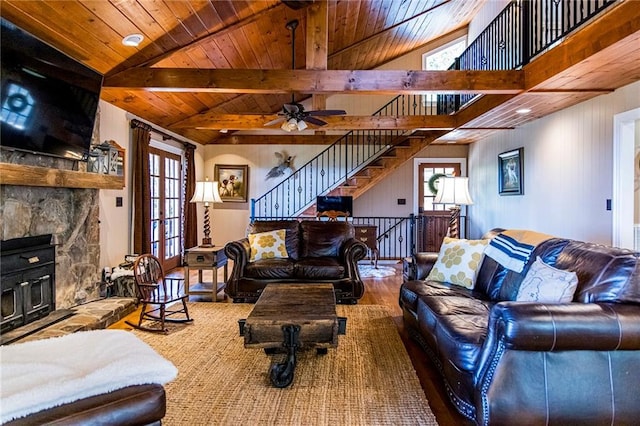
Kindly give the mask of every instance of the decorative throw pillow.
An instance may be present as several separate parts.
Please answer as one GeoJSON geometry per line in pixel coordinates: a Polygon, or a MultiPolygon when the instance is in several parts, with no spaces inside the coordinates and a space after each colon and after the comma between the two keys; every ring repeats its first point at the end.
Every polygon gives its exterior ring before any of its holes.
{"type": "Polygon", "coordinates": [[[263,259],[280,258],[288,258],[285,242],[286,230],[282,229],[272,231],[252,234],[248,235],[250,246],[250,262],[263,259]]]}
{"type": "Polygon", "coordinates": [[[546,264],[538,256],[536,260],[531,266],[520,286],[516,299],[516,301],[527,301],[549,303],[568,303],[572,301],[578,282],[578,278],[575,272],[567,271],[558,269],[546,264]]]}
{"type": "Polygon", "coordinates": [[[445,237],[439,253],[438,258],[427,279],[442,282],[446,282],[464,287],[468,289],[474,288],[478,270],[483,258],[484,252],[489,240],[474,240],[456,239],[445,237]]]}

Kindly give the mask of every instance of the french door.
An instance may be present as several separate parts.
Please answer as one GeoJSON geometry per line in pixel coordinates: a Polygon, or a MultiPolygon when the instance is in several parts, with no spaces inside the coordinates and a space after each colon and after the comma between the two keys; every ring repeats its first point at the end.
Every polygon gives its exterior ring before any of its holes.
{"type": "Polygon", "coordinates": [[[438,179],[443,176],[461,176],[461,167],[459,163],[424,163],[419,165],[419,212],[422,217],[422,226],[418,229],[417,242],[417,251],[430,252],[438,252],[444,238],[447,234],[449,227],[451,214],[449,210],[453,205],[433,204],[438,187],[438,179]]]}
{"type": "Polygon", "coordinates": [[[179,266],[181,257],[181,221],[182,211],[181,159],[179,155],[152,148],[150,148],[149,160],[151,191],[151,252],[159,258],[165,271],[173,269],[179,266]]]}

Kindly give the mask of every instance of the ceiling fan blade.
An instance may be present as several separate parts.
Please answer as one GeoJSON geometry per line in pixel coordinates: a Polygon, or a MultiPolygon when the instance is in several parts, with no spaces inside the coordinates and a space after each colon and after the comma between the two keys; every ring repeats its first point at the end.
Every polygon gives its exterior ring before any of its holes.
{"type": "Polygon", "coordinates": [[[316,116],[320,116],[339,115],[345,115],[347,111],[341,110],[316,110],[314,111],[309,111],[305,114],[316,116]]]}
{"type": "Polygon", "coordinates": [[[268,126],[276,124],[281,122],[285,120],[287,118],[285,117],[279,117],[266,123],[264,123],[264,126],[268,126]]]}
{"type": "Polygon", "coordinates": [[[306,116],[302,119],[305,121],[312,124],[319,126],[323,126],[327,124],[325,121],[309,116],[306,116]]]}

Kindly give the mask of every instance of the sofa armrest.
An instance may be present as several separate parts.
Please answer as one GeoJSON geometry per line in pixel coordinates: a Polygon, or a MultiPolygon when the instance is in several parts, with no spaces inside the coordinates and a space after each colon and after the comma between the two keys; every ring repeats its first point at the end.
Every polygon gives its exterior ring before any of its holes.
{"type": "Polygon", "coordinates": [[[230,260],[233,260],[233,265],[231,273],[226,284],[225,291],[230,297],[234,297],[238,291],[238,280],[243,277],[245,268],[249,261],[250,257],[250,246],[248,238],[244,238],[240,240],[230,242],[225,245],[225,253],[230,260]]]}
{"type": "Polygon", "coordinates": [[[523,412],[530,413],[533,423],[566,423],[567,419],[585,419],[589,421],[607,423],[613,418],[623,423],[638,416],[638,401],[635,391],[638,381],[637,366],[640,359],[640,310],[637,305],[609,303],[588,303],[548,304],[510,301],[494,304],[489,317],[488,333],[474,371],[476,420],[478,424],[510,424],[523,412]],[[591,395],[607,395],[609,399],[594,399],[591,395]],[[575,393],[588,388],[590,394],[575,393]],[[614,407],[609,400],[617,402],[614,407]]]}
{"type": "Polygon", "coordinates": [[[358,261],[366,257],[368,248],[364,243],[354,238],[348,238],[342,245],[339,252],[340,261],[342,262],[345,268],[346,277],[351,281],[353,286],[352,291],[353,303],[364,295],[364,285],[360,276],[358,266],[358,261]]]}
{"type": "Polygon", "coordinates": [[[407,280],[422,280],[426,279],[437,260],[439,253],[435,252],[418,252],[413,255],[412,259],[412,263],[408,266],[408,270],[406,276],[407,280]]]}
{"type": "Polygon", "coordinates": [[[502,302],[495,305],[491,313],[489,328],[489,333],[496,332],[508,349],[542,351],[565,350],[596,350],[600,351],[623,350],[640,350],[640,309],[635,305],[604,303],[586,303],[552,304],[513,302],[502,302]]]}
{"type": "MultiPolygon", "coordinates": [[[[355,238],[348,238],[342,245],[340,249],[340,257],[341,261],[348,265],[354,266],[357,272],[357,262],[365,258],[366,257],[368,248],[365,244],[355,238]]],[[[353,276],[350,271],[348,276],[353,276]]]]}

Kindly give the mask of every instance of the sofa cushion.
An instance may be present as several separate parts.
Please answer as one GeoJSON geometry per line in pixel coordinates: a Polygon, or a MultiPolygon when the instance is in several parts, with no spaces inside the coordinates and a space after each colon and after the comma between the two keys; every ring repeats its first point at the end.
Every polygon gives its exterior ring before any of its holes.
{"type": "Polygon", "coordinates": [[[248,238],[250,246],[250,257],[249,261],[253,262],[257,260],[275,258],[288,258],[288,255],[285,244],[286,229],[280,229],[278,230],[270,231],[252,234],[248,234],[248,238]]]}
{"type": "Polygon", "coordinates": [[[308,280],[319,279],[317,280],[338,279],[342,279],[345,275],[345,268],[343,264],[339,263],[337,259],[333,257],[311,257],[301,259],[296,263],[295,270],[295,276],[308,280]]]}
{"type": "Polygon", "coordinates": [[[569,303],[573,298],[576,288],[578,280],[575,272],[566,271],[555,268],[546,264],[538,257],[529,269],[521,285],[517,294],[516,301],[524,301],[548,303],[569,303]]]}
{"type": "Polygon", "coordinates": [[[485,256],[479,271],[477,281],[477,290],[485,293],[491,300],[496,301],[508,300],[515,301],[521,283],[529,269],[530,266],[538,256],[548,265],[555,266],[556,260],[569,241],[569,240],[557,238],[552,238],[541,243],[535,248],[529,261],[525,266],[522,273],[518,273],[505,268],[488,256],[485,256]]]}
{"type": "Polygon", "coordinates": [[[468,289],[473,289],[475,285],[478,268],[482,260],[484,251],[489,240],[473,240],[457,239],[445,237],[441,246],[437,261],[431,270],[427,279],[437,281],[446,282],[464,287],[468,289]]]}
{"type": "Polygon", "coordinates": [[[462,287],[442,282],[421,280],[412,280],[402,284],[400,292],[400,299],[401,303],[415,313],[417,310],[417,301],[422,296],[451,296],[470,297],[481,300],[486,300],[486,295],[480,292],[466,289],[462,287]]]}
{"type": "Polygon", "coordinates": [[[583,303],[606,302],[629,303],[640,303],[640,269],[638,262],[638,254],[628,250],[585,242],[571,241],[558,257],[555,267],[576,272],[578,277],[578,284],[574,300],[583,303]]]}
{"type": "Polygon", "coordinates": [[[418,320],[422,329],[435,336],[438,351],[442,357],[452,363],[459,369],[465,371],[473,371],[480,353],[487,334],[487,327],[489,315],[493,302],[475,299],[469,296],[427,296],[419,298],[418,304],[418,320]]]}
{"type": "Polygon", "coordinates": [[[299,222],[296,220],[261,220],[250,223],[247,229],[247,235],[252,234],[282,229],[286,230],[285,243],[288,256],[292,259],[297,260],[299,257],[299,247],[300,241],[299,222]]]}
{"type": "Polygon", "coordinates": [[[247,278],[258,279],[285,279],[294,277],[295,262],[290,259],[265,259],[252,262],[247,264],[245,268],[245,275],[247,278]]]}
{"type": "Polygon", "coordinates": [[[347,239],[353,238],[355,234],[352,226],[349,222],[331,221],[302,221],[300,225],[302,234],[301,243],[302,252],[300,256],[304,258],[315,257],[339,257],[340,253],[340,248],[347,239]]]}

